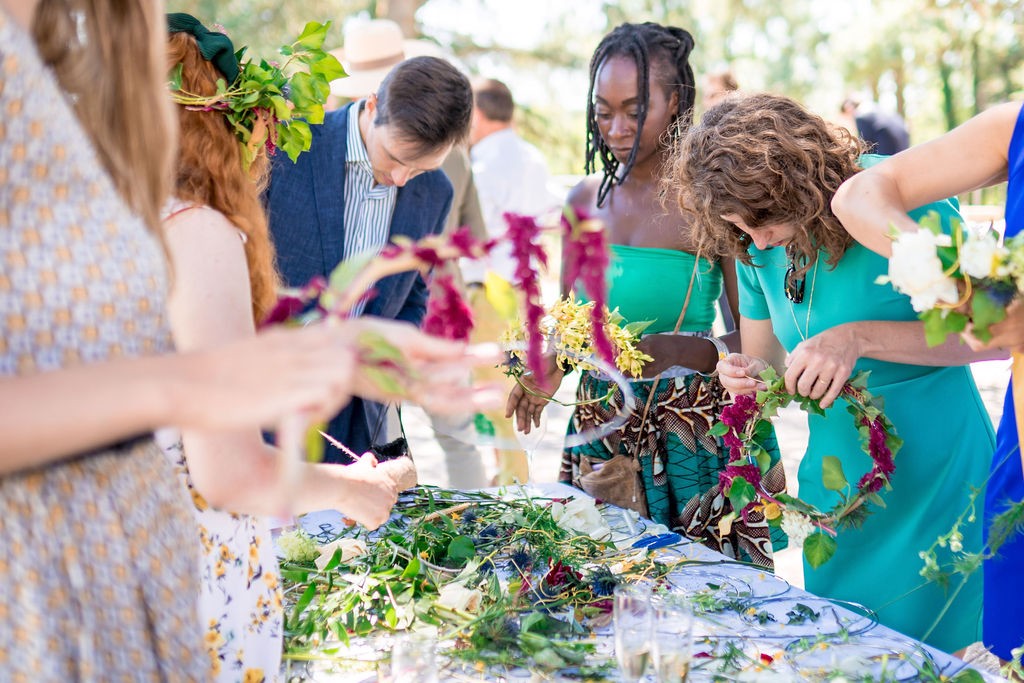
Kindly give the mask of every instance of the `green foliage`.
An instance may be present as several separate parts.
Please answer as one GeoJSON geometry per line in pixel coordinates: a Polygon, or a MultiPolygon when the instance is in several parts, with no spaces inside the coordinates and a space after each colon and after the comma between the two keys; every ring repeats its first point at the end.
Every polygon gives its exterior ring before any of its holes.
{"type": "Polygon", "coordinates": [[[272,150],[279,147],[294,161],[300,153],[309,149],[312,138],[309,125],[323,122],[325,104],[330,93],[329,82],[346,75],[336,57],[323,51],[322,46],[331,23],[308,22],[294,42],[281,48],[279,52],[288,58],[283,65],[263,60],[244,60],[245,48],[241,48],[236,54],[240,64],[240,74],[234,83],[228,84],[222,79],[217,81],[217,92],[209,97],[181,90],[181,66],[177,65],[169,74],[169,85],[176,102],[187,107],[222,111],[241,142],[244,163],[248,166],[265,144],[272,150]],[[301,65],[308,71],[292,71],[301,65]]]}
{"type": "Polygon", "coordinates": [[[824,456],[822,464],[822,472],[823,484],[826,489],[834,491],[840,491],[848,487],[848,482],[844,474],[841,461],[835,456],[824,456]]]}
{"type": "Polygon", "coordinates": [[[804,542],[803,551],[804,556],[812,568],[818,568],[830,559],[834,554],[837,548],[836,540],[831,536],[823,532],[818,531],[809,535],[804,542]]]}

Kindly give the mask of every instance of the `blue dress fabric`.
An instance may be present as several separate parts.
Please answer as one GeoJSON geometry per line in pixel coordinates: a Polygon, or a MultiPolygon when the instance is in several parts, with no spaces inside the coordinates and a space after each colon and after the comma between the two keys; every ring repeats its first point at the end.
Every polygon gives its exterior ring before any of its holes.
{"type": "MultiPolygon", "coordinates": [[[[984,562],[984,605],[983,636],[985,645],[1003,659],[1010,659],[1011,649],[1024,645],[1024,595],[1019,586],[1021,573],[1024,569],[1024,537],[1018,535],[999,549],[997,557],[984,562]]],[[[998,428],[996,450],[992,463],[992,475],[986,491],[984,519],[986,531],[996,515],[1006,510],[1010,503],[1024,500],[1024,473],[1022,469],[1011,385],[1007,389],[1002,417],[998,428]]],[[[1009,180],[1005,216],[1007,237],[1016,235],[1024,229],[1024,106],[1019,114],[1011,140],[1008,156],[1009,180]]]]}

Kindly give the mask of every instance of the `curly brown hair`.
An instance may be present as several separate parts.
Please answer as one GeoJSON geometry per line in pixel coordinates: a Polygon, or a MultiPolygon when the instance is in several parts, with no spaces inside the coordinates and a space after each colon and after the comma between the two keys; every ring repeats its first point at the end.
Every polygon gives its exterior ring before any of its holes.
{"type": "MultiPolygon", "coordinates": [[[[269,164],[265,153],[258,154],[246,172],[243,165],[241,147],[226,117],[218,111],[197,111],[178,105],[180,128],[180,146],[177,160],[174,195],[180,200],[208,206],[222,213],[246,236],[245,249],[249,273],[254,321],[260,323],[276,303],[276,292],[279,279],[274,263],[275,255],[266,217],[259,197],[269,178],[269,164]]],[[[182,86],[185,91],[206,95],[216,93],[216,80],[225,78],[212,64],[203,58],[193,37],[185,32],[169,35],[169,58],[171,64],[182,64],[182,86]]]]}
{"type": "Polygon", "coordinates": [[[790,223],[797,229],[788,249],[799,258],[801,276],[814,264],[819,248],[828,255],[828,263],[834,267],[853,240],[832,212],[830,202],[841,184],[860,170],[858,159],[864,150],[861,142],[843,129],[828,123],[789,98],[768,94],[756,94],[727,99],[708,110],[699,123],[690,128],[676,148],[662,183],[668,201],[678,201],[682,210],[692,216],[692,234],[701,255],[732,257],[749,264],[751,237],[720,216],[736,213],[748,227],[790,223]]]}

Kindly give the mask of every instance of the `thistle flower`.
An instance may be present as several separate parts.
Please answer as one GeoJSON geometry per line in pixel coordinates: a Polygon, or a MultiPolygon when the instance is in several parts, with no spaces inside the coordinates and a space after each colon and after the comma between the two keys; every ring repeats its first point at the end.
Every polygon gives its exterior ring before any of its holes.
{"type": "Polygon", "coordinates": [[[619,582],[607,567],[601,565],[591,573],[589,579],[589,583],[591,591],[595,596],[603,597],[612,595],[615,587],[619,582]]]}
{"type": "Polygon", "coordinates": [[[525,546],[520,546],[511,552],[509,559],[509,565],[508,569],[513,572],[526,573],[533,564],[533,559],[525,546]]]}

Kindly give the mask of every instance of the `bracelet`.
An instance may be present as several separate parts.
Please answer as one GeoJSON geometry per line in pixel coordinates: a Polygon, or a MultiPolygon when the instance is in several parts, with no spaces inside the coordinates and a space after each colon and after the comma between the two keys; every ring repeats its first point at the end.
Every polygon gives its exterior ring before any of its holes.
{"type": "Polygon", "coordinates": [[[720,339],[714,336],[705,337],[705,339],[713,344],[717,350],[718,360],[722,360],[731,353],[730,352],[726,344],[720,339]]]}

